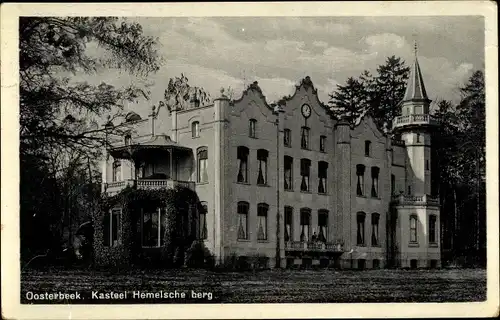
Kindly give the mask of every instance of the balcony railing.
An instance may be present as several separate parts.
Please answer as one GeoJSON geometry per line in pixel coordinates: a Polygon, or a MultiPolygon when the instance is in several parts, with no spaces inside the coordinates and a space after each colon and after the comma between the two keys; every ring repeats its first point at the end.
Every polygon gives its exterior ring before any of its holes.
{"type": "Polygon", "coordinates": [[[436,125],[437,121],[434,119],[428,114],[411,114],[413,115],[399,116],[394,119],[394,123],[393,127],[395,128],[404,126],[409,125],[436,125]]]}
{"type": "Polygon", "coordinates": [[[330,252],[343,252],[343,244],[339,242],[316,242],[294,241],[285,242],[285,250],[302,251],[309,251],[330,252]]]}
{"type": "Polygon", "coordinates": [[[169,188],[173,188],[177,186],[185,187],[194,190],[195,188],[195,183],[190,181],[183,181],[167,179],[136,179],[138,180],[131,179],[127,180],[107,183],[106,186],[106,192],[109,194],[115,194],[119,192],[128,186],[135,186],[139,189],[154,189],[169,188]]]}
{"type": "Polygon", "coordinates": [[[401,205],[420,205],[435,206],[439,206],[439,197],[435,196],[427,195],[393,195],[392,197],[392,201],[394,204],[401,205]]]}

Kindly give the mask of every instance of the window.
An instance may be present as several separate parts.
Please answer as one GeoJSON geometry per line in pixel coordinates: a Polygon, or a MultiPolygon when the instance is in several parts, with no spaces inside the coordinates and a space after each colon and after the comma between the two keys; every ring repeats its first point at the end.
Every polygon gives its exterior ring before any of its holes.
{"type": "Polygon", "coordinates": [[[301,228],[300,241],[303,242],[308,242],[310,238],[310,226],[311,214],[311,210],[307,208],[303,208],[300,212],[300,220],[301,228]]]}
{"type": "Polygon", "coordinates": [[[198,160],[198,182],[202,183],[207,182],[208,182],[208,151],[206,147],[200,147],[197,152],[198,160]]]}
{"type": "Polygon", "coordinates": [[[293,239],[293,208],[288,206],[287,205],[284,209],[284,222],[285,226],[284,233],[284,239],[286,242],[294,240],[293,239]]]}
{"type": "Polygon", "coordinates": [[[248,220],[249,204],[246,202],[238,202],[237,208],[238,218],[238,231],[237,238],[241,240],[247,240],[248,238],[248,220]]]}
{"type": "Polygon", "coordinates": [[[126,146],[130,145],[131,141],[131,135],[129,134],[127,134],[124,139],[124,142],[126,146]]]}
{"type": "Polygon", "coordinates": [[[366,157],[370,157],[371,151],[371,141],[367,140],[365,142],[365,155],[366,157]]]}
{"type": "Polygon", "coordinates": [[[358,212],[357,217],[357,245],[363,246],[365,243],[365,216],[366,216],[364,212],[358,212]]]}
{"type": "Polygon", "coordinates": [[[328,234],[328,210],[323,209],[318,211],[318,230],[319,232],[317,240],[323,242],[327,242],[328,234]]]}
{"type": "Polygon", "coordinates": [[[411,186],[408,186],[408,195],[411,195],[412,193],[411,186]]]}
{"type": "Polygon", "coordinates": [[[429,170],[429,160],[426,160],[425,165],[425,170],[429,170]]]}
{"type": "Polygon", "coordinates": [[[391,174],[391,195],[394,195],[395,193],[395,175],[391,174]]]}
{"type": "Polygon", "coordinates": [[[257,239],[259,240],[267,240],[267,219],[269,207],[268,205],[264,203],[260,203],[257,207],[257,216],[258,220],[257,239]]]}
{"type": "Polygon", "coordinates": [[[243,146],[239,146],[237,149],[238,170],[237,181],[237,182],[242,183],[248,183],[248,160],[249,150],[248,148],[243,146]]]}
{"type": "Polygon", "coordinates": [[[328,163],[323,161],[319,161],[321,162],[318,162],[318,176],[319,180],[318,185],[318,193],[325,194],[327,191],[327,177],[328,163]]]}
{"type": "Polygon", "coordinates": [[[417,134],[417,143],[420,143],[421,141],[421,135],[419,134],[417,134]]]}
{"type": "Polygon", "coordinates": [[[121,231],[120,233],[121,225],[121,217],[122,209],[112,209],[110,212],[106,213],[104,217],[103,226],[104,246],[118,246],[121,242],[121,231]]]}
{"type": "Polygon", "coordinates": [[[415,216],[411,216],[410,219],[410,242],[415,243],[418,241],[417,236],[417,224],[418,218],[415,216]]]}
{"type": "Polygon", "coordinates": [[[199,122],[197,121],[193,121],[195,122],[192,122],[191,128],[192,134],[192,138],[196,138],[199,137],[199,122]]]}
{"type": "Polygon", "coordinates": [[[253,119],[250,119],[249,122],[249,137],[254,138],[256,138],[256,128],[257,120],[253,119]]]}
{"type": "Polygon", "coordinates": [[[122,180],[121,175],[121,160],[119,159],[115,159],[113,163],[113,172],[112,170],[113,176],[113,182],[120,181],[122,180]]]}
{"type": "Polygon", "coordinates": [[[291,130],[289,129],[284,129],[284,146],[289,147],[291,147],[291,130]]]}
{"type": "Polygon", "coordinates": [[[364,194],[364,178],[365,166],[361,164],[358,164],[356,167],[357,181],[357,195],[359,196],[363,196],[364,194]]]}
{"type": "Polygon", "coordinates": [[[308,150],[309,148],[309,137],[310,129],[307,127],[302,127],[301,132],[301,148],[304,149],[308,150]]]}
{"type": "Polygon", "coordinates": [[[372,213],[371,218],[372,234],[371,241],[371,245],[374,246],[379,246],[379,223],[380,215],[377,213],[372,213]]]}
{"type": "Polygon", "coordinates": [[[378,198],[378,189],[379,171],[381,170],[377,167],[372,167],[371,170],[372,179],[371,196],[377,198],[378,198]]]}
{"type": "Polygon", "coordinates": [[[326,150],[326,136],[320,136],[320,150],[321,152],[325,152],[326,150]]]}
{"type": "Polygon", "coordinates": [[[207,223],[206,219],[208,211],[208,207],[207,202],[201,202],[200,210],[199,215],[199,239],[207,239],[208,235],[207,228],[207,223]]]}
{"type": "Polygon", "coordinates": [[[165,208],[157,208],[155,209],[143,209],[142,216],[142,246],[147,247],[159,247],[162,245],[166,227],[165,208]]]}
{"type": "Polygon", "coordinates": [[[293,190],[293,158],[289,156],[284,156],[284,189],[287,190],[293,190]]]}
{"type": "Polygon", "coordinates": [[[260,185],[267,185],[267,167],[268,151],[263,149],[259,149],[258,151],[257,149],[257,157],[259,166],[258,169],[258,173],[257,184],[260,185]]]}
{"type": "Polygon", "coordinates": [[[308,192],[310,191],[309,187],[310,183],[310,171],[311,161],[308,159],[301,159],[301,185],[300,190],[303,191],[308,192]]]}
{"type": "Polygon", "coordinates": [[[434,215],[430,215],[429,218],[429,242],[432,243],[436,243],[436,225],[437,217],[434,215]]]}

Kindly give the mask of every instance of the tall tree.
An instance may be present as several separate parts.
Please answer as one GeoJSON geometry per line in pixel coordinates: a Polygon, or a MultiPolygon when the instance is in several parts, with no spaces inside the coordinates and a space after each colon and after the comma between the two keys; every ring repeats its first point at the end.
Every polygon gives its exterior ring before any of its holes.
{"type": "Polygon", "coordinates": [[[169,109],[174,107],[182,109],[187,109],[191,107],[191,102],[197,102],[199,106],[203,106],[211,102],[210,95],[204,89],[200,87],[192,86],[188,83],[189,79],[182,73],[181,76],[172,78],[169,81],[167,88],[164,93],[164,101],[169,109]]]}
{"type": "Polygon", "coordinates": [[[360,116],[367,108],[368,97],[365,84],[361,81],[350,76],[347,80],[345,85],[337,85],[336,91],[329,95],[330,97],[329,103],[334,116],[339,119],[342,118],[353,125],[360,116]]]}

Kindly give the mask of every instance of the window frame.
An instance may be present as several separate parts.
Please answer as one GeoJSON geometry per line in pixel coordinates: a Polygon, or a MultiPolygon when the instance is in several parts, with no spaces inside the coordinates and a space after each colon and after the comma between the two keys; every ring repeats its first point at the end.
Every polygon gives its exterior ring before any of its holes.
{"type": "Polygon", "coordinates": [[[302,126],[301,129],[301,149],[306,150],[311,150],[310,147],[310,128],[306,126],[302,126]]]}
{"type": "Polygon", "coordinates": [[[284,166],[284,190],[289,191],[293,191],[294,179],[293,170],[294,169],[293,165],[294,161],[293,162],[293,157],[286,155],[284,157],[283,164],[284,162],[283,168],[284,166]],[[290,178],[288,184],[288,189],[287,186],[287,164],[290,164],[289,173],[290,171],[290,178]]]}
{"type": "Polygon", "coordinates": [[[237,183],[239,183],[248,184],[249,182],[248,174],[249,170],[248,171],[249,157],[250,151],[248,147],[244,146],[238,146],[237,149],[237,159],[239,162],[238,171],[236,179],[237,183]],[[242,170],[242,167],[243,159],[245,164],[244,171],[244,172],[240,171],[242,170]],[[240,174],[242,174],[242,176],[243,180],[240,180],[240,174]]]}
{"type": "Polygon", "coordinates": [[[249,119],[249,137],[252,138],[256,139],[257,138],[256,133],[257,120],[252,118],[253,119],[249,119]]]}
{"type": "Polygon", "coordinates": [[[106,229],[107,224],[109,224],[109,228],[107,232],[103,232],[103,243],[104,247],[116,247],[122,245],[122,230],[123,208],[116,207],[108,210],[104,217],[103,229],[106,229]],[[118,216],[116,224],[113,224],[114,216],[118,216]],[[115,225],[117,225],[116,230],[113,229],[115,225]],[[114,240],[114,234],[116,234],[116,240],[114,240]],[[119,213],[115,213],[116,210],[119,213]]]}
{"type": "MultiPolygon", "coordinates": [[[[162,207],[157,207],[153,213],[153,211],[145,212],[144,208],[141,208],[141,247],[144,248],[158,248],[162,247],[162,224],[161,226],[162,219],[162,215],[166,215],[166,208],[162,207]],[[151,214],[151,221],[153,218],[153,214],[157,215],[158,218],[157,223],[157,241],[156,245],[151,246],[147,245],[144,244],[144,217],[145,213],[147,214],[151,214]]],[[[166,229],[166,224],[165,227],[166,229]]]]}
{"type": "Polygon", "coordinates": [[[121,159],[114,159],[114,160],[112,164],[112,182],[116,182],[123,181],[122,172],[122,163],[121,159]]]}
{"type": "Polygon", "coordinates": [[[371,169],[371,174],[372,182],[371,191],[370,193],[372,198],[380,198],[379,189],[379,184],[380,168],[376,166],[372,166],[371,169]]]}
{"type": "Polygon", "coordinates": [[[269,209],[269,205],[265,203],[258,203],[257,206],[257,240],[260,241],[268,241],[268,221],[269,209]],[[264,237],[261,238],[259,235],[259,229],[260,217],[265,217],[264,219],[265,223],[264,230],[264,237]]]}
{"type": "Polygon", "coordinates": [[[322,152],[326,153],[327,152],[326,149],[326,145],[327,137],[328,136],[322,135],[320,137],[320,145],[319,149],[321,153],[322,152]]]}
{"type": "Polygon", "coordinates": [[[365,140],[365,147],[364,151],[365,157],[371,157],[372,151],[372,142],[369,140],[365,140]]]}
{"type": "Polygon", "coordinates": [[[409,243],[412,244],[418,244],[418,217],[416,214],[412,214],[409,218],[409,232],[410,230],[409,237],[409,243]],[[412,224],[412,220],[413,221],[415,222],[415,226],[413,228],[412,224]]]}
{"type": "Polygon", "coordinates": [[[300,238],[300,242],[307,242],[311,241],[311,218],[312,210],[309,208],[301,208],[300,211],[300,231],[301,229],[300,238]],[[305,230],[304,226],[307,226],[307,234],[304,233],[305,230]],[[303,223],[307,220],[307,224],[303,223]]]}
{"type": "Polygon", "coordinates": [[[430,215],[429,216],[429,235],[428,239],[429,243],[430,244],[434,245],[438,243],[437,222],[437,215],[433,214],[432,214],[430,215]],[[430,227],[433,226],[433,228],[430,227]]]}
{"type": "Polygon", "coordinates": [[[357,237],[356,242],[357,246],[366,246],[366,226],[365,228],[366,220],[366,213],[359,211],[361,212],[357,212],[356,217],[357,228],[356,226],[357,233],[357,237]]]}
{"type": "Polygon", "coordinates": [[[192,138],[199,138],[200,136],[200,125],[199,121],[193,121],[191,124],[191,130],[192,138]]]}
{"type": "Polygon", "coordinates": [[[207,217],[208,213],[208,202],[204,201],[200,201],[200,207],[201,211],[199,213],[200,219],[199,217],[198,226],[198,239],[200,240],[204,240],[208,239],[207,217]],[[204,217],[203,222],[203,226],[202,223],[201,218],[202,214],[204,217]]]}
{"type": "Polygon", "coordinates": [[[301,180],[300,191],[310,193],[311,191],[311,160],[310,160],[306,158],[301,158],[300,164],[301,166],[301,172],[300,170],[301,180]],[[305,180],[307,189],[304,190],[302,187],[305,180]],[[303,174],[307,171],[307,175],[303,174]],[[307,170],[304,169],[307,167],[307,170]]]}
{"type": "Polygon", "coordinates": [[[329,225],[329,211],[326,209],[319,209],[318,212],[318,236],[317,240],[321,242],[328,242],[329,237],[328,236],[328,232],[329,228],[328,223],[329,225]],[[323,236],[324,236],[324,239],[320,239],[320,235],[322,234],[322,230],[321,226],[325,228],[323,236]],[[325,223],[323,226],[321,223],[322,217],[326,217],[325,223]]]}
{"type": "Polygon", "coordinates": [[[209,182],[208,169],[208,148],[204,146],[197,148],[197,183],[207,183],[209,182]],[[202,176],[201,164],[201,160],[205,160],[206,161],[205,165],[206,175],[206,181],[202,176]],[[205,154],[205,155],[202,154],[206,153],[205,154]],[[203,156],[204,158],[201,157],[203,156]]]}
{"type": "Polygon", "coordinates": [[[257,176],[257,185],[260,186],[268,186],[268,177],[269,153],[270,152],[265,149],[258,149],[257,152],[258,169],[257,176]],[[260,178],[262,174],[262,176],[263,182],[260,182],[260,178]],[[264,167],[261,166],[264,165],[264,167]]]}
{"type": "Polygon", "coordinates": [[[246,241],[250,240],[249,235],[248,229],[249,223],[248,219],[249,217],[250,204],[248,202],[244,201],[238,201],[237,204],[238,225],[237,228],[238,228],[237,233],[237,240],[240,241],[246,241]],[[239,228],[240,226],[244,227],[244,232],[245,236],[246,237],[242,238],[239,236],[239,228]],[[245,217],[245,225],[240,225],[240,221],[242,215],[246,216],[245,217]],[[240,208],[245,208],[244,212],[240,212],[240,208]]]}
{"type": "Polygon", "coordinates": [[[365,184],[364,177],[366,169],[366,166],[362,164],[357,164],[356,167],[357,182],[356,185],[356,196],[361,197],[365,197],[365,184]]]}
{"type": "Polygon", "coordinates": [[[293,207],[289,206],[285,206],[284,209],[284,236],[285,242],[288,242],[293,241],[294,224],[293,221],[293,207]],[[290,230],[288,236],[288,240],[286,239],[287,231],[288,233],[287,226],[287,225],[290,225],[290,230]],[[287,224],[287,222],[291,223],[287,224]]]}
{"type": "Polygon", "coordinates": [[[292,139],[291,130],[287,128],[285,128],[284,131],[284,135],[283,142],[285,147],[292,147],[292,139]]]}
{"type": "Polygon", "coordinates": [[[371,246],[373,247],[377,247],[381,246],[380,241],[380,230],[379,232],[380,224],[380,214],[378,213],[372,213],[371,216],[371,230],[372,234],[371,241],[371,246]]]}
{"type": "Polygon", "coordinates": [[[318,193],[324,195],[328,193],[328,169],[329,165],[328,162],[324,161],[319,161],[318,164],[318,193]],[[322,182],[322,179],[324,179],[323,191],[321,193],[320,189],[320,186],[322,182]],[[322,176],[323,174],[324,172],[324,176],[322,176]]]}

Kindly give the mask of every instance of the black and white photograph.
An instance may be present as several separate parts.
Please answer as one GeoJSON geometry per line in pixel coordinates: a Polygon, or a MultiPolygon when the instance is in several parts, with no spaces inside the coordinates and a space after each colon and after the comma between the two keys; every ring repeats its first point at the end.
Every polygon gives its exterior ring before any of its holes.
{"type": "MultiPolygon", "coordinates": [[[[470,315],[498,316],[498,254],[498,138],[497,61],[497,37],[496,5],[486,1],[437,3],[434,11],[430,3],[297,3],[206,3],[134,4],[93,6],[70,5],[2,6],[2,21],[10,11],[9,22],[2,22],[2,39],[9,32],[9,60],[2,40],[2,197],[10,201],[2,206],[2,283],[7,270],[17,289],[2,288],[2,309],[7,310],[5,295],[13,306],[7,318],[37,317],[36,310],[59,310],[52,318],[170,318],[169,308],[184,308],[185,318],[205,317],[198,308],[219,306],[220,317],[273,317],[251,309],[272,304],[290,309],[287,316],[302,317],[301,309],[316,305],[354,309],[371,305],[376,317],[386,305],[422,304],[419,311],[428,316],[445,315],[444,307],[482,306],[483,313],[470,315]],[[114,315],[97,312],[118,305],[114,315]],[[225,306],[232,306],[233,313],[222,315],[225,306]],[[20,309],[32,311],[21,317],[20,309]]],[[[388,311],[384,316],[406,315],[388,311]]]]}

